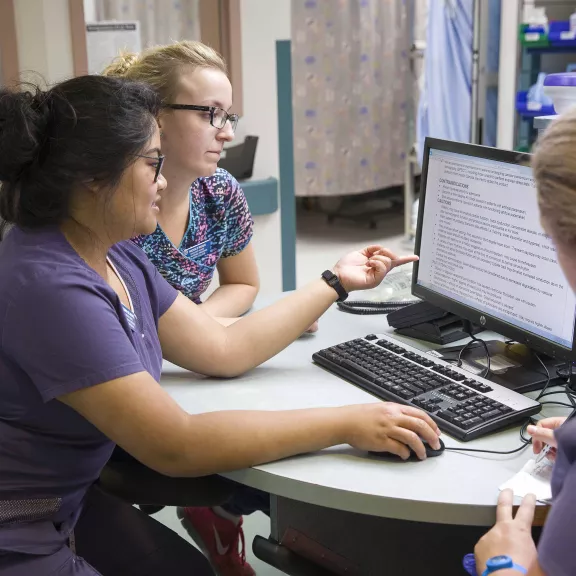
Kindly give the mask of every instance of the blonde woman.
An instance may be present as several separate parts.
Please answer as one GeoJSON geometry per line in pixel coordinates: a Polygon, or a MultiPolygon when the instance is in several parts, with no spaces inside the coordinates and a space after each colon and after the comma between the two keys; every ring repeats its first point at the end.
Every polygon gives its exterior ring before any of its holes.
{"type": "Polygon", "coordinates": [[[164,106],[160,121],[162,150],[167,159],[163,169],[169,184],[162,196],[158,228],[153,234],[136,240],[170,284],[214,317],[233,317],[243,314],[251,307],[259,288],[258,272],[251,243],[253,223],[244,195],[237,181],[227,172],[217,167],[224,145],[233,139],[239,116],[230,113],[232,105],[232,90],[224,61],[214,50],[200,43],[185,41],[166,46],[154,47],[141,55],[125,54],[113,62],[102,74],[109,76],[120,76],[145,82],[157,89],[164,106]],[[215,269],[219,271],[220,287],[202,303],[200,299],[212,280],[215,269]]]}

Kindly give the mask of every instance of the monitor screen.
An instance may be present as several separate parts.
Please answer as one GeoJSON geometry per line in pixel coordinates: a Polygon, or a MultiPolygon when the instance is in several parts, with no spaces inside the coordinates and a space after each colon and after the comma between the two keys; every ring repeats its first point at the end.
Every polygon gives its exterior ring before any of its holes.
{"type": "Polygon", "coordinates": [[[531,170],[525,163],[529,156],[478,146],[428,139],[426,145],[420,210],[418,224],[417,251],[421,260],[415,268],[413,283],[413,293],[428,299],[431,294],[443,299],[432,302],[444,308],[442,302],[459,304],[458,310],[447,308],[452,312],[493,329],[508,337],[527,343],[547,343],[562,356],[571,357],[575,323],[576,299],[557,261],[554,245],[541,227],[535,185],[531,170]]]}

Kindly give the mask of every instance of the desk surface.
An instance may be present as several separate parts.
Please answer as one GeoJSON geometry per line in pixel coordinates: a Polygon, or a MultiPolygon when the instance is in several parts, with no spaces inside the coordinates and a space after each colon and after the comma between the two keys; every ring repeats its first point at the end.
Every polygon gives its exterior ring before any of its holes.
{"type": "MultiPolygon", "coordinates": [[[[498,455],[445,452],[439,457],[420,462],[386,462],[347,446],[339,446],[319,452],[292,458],[225,475],[236,481],[284,497],[337,509],[389,518],[461,525],[493,525],[499,485],[515,474],[532,455],[530,448],[512,455],[498,455]]],[[[277,356],[243,377],[227,381],[202,378],[166,363],[163,370],[162,385],[189,414],[221,410],[270,410],[336,406],[380,401],[367,393],[312,364],[311,357],[314,352],[326,347],[370,333],[390,331],[384,316],[356,316],[343,313],[332,307],[321,320],[319,332],[314,335],[305,335],[277,356]]],[[[520,446],[518,427],[464,444],[444,434],[445,445],[505,451],[520,446]]],[[[406,341],[423,349],[425,344],[406,341]]]]}

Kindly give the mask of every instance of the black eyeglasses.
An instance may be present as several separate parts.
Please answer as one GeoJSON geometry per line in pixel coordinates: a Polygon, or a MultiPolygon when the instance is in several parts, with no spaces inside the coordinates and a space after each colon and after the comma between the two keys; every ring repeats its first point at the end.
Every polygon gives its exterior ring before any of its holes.
{"type": "Polygon", "coordinates": [[[164,163],[165,157],[164,155],[155,156],[151,156],[136,154],[135,156],[142,158],[154,160],[156,161],[156,167],[155,176],[153,182],[156,183],[161,172],[164,163]]]}
{"type": "Polygon", "coordinates": [[[220,130],[223,129],[228,121],[230,122],[233,132],[235,131],[240,117],[236,114],[228,114],[227,111],[219,107],[211,106],[188,105],[184,104],[168,104],[164,107],[176,110],[190,110],[201,111],[210,113],[210,124],[214,127],[220,130]]]}

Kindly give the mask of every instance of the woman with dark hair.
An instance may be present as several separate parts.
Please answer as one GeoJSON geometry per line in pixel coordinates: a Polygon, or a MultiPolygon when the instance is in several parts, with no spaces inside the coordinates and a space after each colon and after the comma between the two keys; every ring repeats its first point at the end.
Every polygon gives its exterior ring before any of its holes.
{"type": "Polygon", "coordinates": [[[209,574],[209,566],[196,550],[132,507],[112,499],[93,486],[116,444],[149,468],[170,476],[198,476],[241,468],[346,442],[364,450],[389,451],[408,457],[410,446],[422,458],[426,457],[422,439],[438,448],[438,428],[426,414],[413,408],[387,403],[270,413],[240,411],[190,415],[182,410],[159,385],[163,357],[186,369],[212,376],[231,377],[259,365],[293,341],[338,298],[340,292],[375,287],[392,267],[415,258],[399,258],[377,245],[350,254],[334,265],[332,278],[316,281],[279,302],[226,328],[171,287],[130,238],[153,232],[157,227],[158,201],[166,183],[161,174],[163,159],[157,122],[160,101],[152,88],[126,80],[88,75],[67,81],[45,92],[0,92],[0,218],[13,225],[0,244],[0,567],[2,576],[84,575],[209,574]]]}

